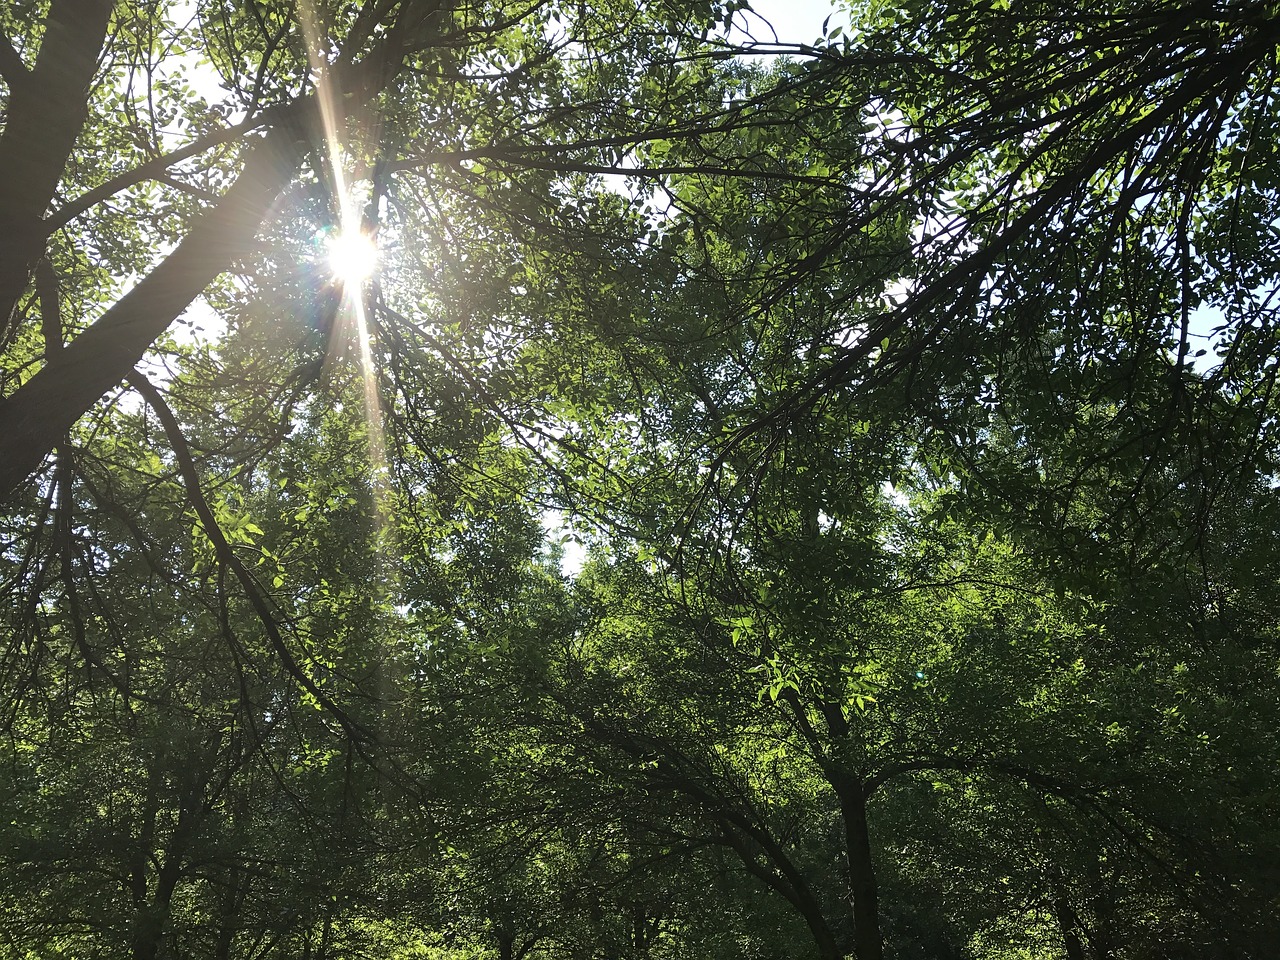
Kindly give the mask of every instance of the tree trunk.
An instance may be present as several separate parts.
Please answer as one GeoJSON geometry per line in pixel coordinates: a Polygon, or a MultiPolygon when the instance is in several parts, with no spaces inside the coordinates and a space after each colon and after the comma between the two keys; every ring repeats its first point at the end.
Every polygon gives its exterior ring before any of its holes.
{"type": "Polygon", "coordinates": [[[214,960],[230,960],[233,946],[238,928],[237,924],[244,885],[244,873],[238,864],[228,871],[227,889],[220,905],[220,921],[213,953],[214,960]]]}
{"type": "Polygon", "coordinates": [[[1075,915],[1065,897],[1058,896],[1054,898],[1053,911],[1060,928],[1068,960],[1085,960],[1085,952],[1081,941],[1077,933],[1078,924],[1075,915]]]}
{"type": "Polygon", "coordinates": [[[33,268],[44,253],[46,236],[42,220],[88,114],[87,97],[106,35],[113,4],[108,0],[54,0],[45,22],[45,31],[35,65],[28,73],[15,63],[8,75],[10,94],[0,146],[0,237],[4,237],[4,254],[0,258],[0,343],[4,340],[16,304],[26,287],[33,268]]]}
{"type": "Polygon", "coordinates": [[[147,936],[150,900],[148,896],[151,855],[155,841],[156,818],[159,810],[159,787],[161,779],[158,762],[153,758],[149,767],[147,781],[142,804],[143,808],[137,836],[134,840],[128,876],[128,884],[133,915],[130,937],[134,958],[138,957],[147,936]]]}
{"type": "Polygon", "coordinates": [[[856,960],[883,960],[883,942],[879,924],[878,886],[874,868],[866,812],[867,793],[863,786],[851,778],[839,777],[834,785],[840,802],[846,837],[846,853],[849,872],[850,895],[854,926],[854,945],[856,960]]]}
{"type": "Polygon", "coordinates": [[[178,822],[166,846],[164,860],[157,873],[154,893],[149,903],[135,915],[135,926],[132,939],[132,960],[155,960],[170,917],[173,895],[182,874],[185,857],[202,819],[200,807],[196,796],[188,796],[179,810],[178,822]]]}
{"type": "MultiPolygon", "coordinates": [[[[152,344],[214,279],[252,249],[252,241],[276,197],[296,173],[315,135],[319,134],[317,97],[309,93],[273,110],[271,130],[250,151],[241,175],[221,200],[204,213],[165,260],[6,399],[0,399],[0,504],[9,498],[81,416],[127,376],[152,344]]],[[[325,94],[353,108],[367,103],[394,78],[407,51],[423,49],[437,38],[447,2],[405,6],[390,23],[387,35],[375,50],[341,70],[342,83],[333,85],[325,94]]],[[[11,117],[0,141],[0,173],[4,165],[5,150],[22,148],[11,117]]],[[[110,9],[109,0],[62,0],[54,5],[59,11],[102,2],[110,9]]],[[[5,181],[0,179],[0,227],[8,213],[5,181]]],[[[13,258],[0,258],[0,297],[3,293],[4,264],[13,258]]],[[[20,294],[30,275],[30,267],[22,266],[20,294]]],[[[15,201],[8,205],[20,213],[27,208],[15,201]]],[[[20,77],[25,88],[36,72],[20,77]]],[[[0,313],[0,342],[6,316],[0,313]]],[[[42,242],[32,264],[44,253],[42,242]]],[[[9,252],[16,238],[7,236],[9,252]]]]}
{"type": "MultiPolygon", "coordinates": [[[[205,213],[175,250],[146,277],[0,405],[0,501],[9,496],[93,404],[125,378],[150,346],[206,287],[230,266],[235,257],[246,253],[271,203],[299,167],[307,144],[293,124],[284,123],[254,149],[236,183],[214,208],[205,213]]],[[[308,98],[297,102],[299,112],[307,108],[308,98]]]]}
{"type": "Polygon", "coordinates": [[[806,922],[822,960],[843,960],[847,952],[841,949],[816,897],[804,876],[789,859],[779,843],[762,830],[751,837],[761,848],[766,857],[765,864],[759,861],[743,837],[737,834],[735,828],[742,825],[731,821],[726,825],[725,840],[738,856],[748,871],[787,900],[806,922]]]}
{"type": "Polygon", "coordinates": [[[151,902],[135,915],[135,927],[132,940],[132,960],[155,960],[168,923],[174,891],[181,872],[179,862],[168,863],[158,874],[155,894],[151,902]]]}

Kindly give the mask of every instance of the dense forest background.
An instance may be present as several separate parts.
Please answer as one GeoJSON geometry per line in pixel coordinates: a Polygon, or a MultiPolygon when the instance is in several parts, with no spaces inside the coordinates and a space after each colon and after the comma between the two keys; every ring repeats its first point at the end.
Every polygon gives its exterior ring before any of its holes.
{"type": "Polygon", "coordinates": [[[0,28],[0,959],[153,960],[531,960],[1267,958],[1280,944],[1280,485],[1277,474],[1280,342],[1280,7],[1270,0],[854,0],[808,44],[780,44],[743,0],[180,0],[5,0],[0,28]]]}

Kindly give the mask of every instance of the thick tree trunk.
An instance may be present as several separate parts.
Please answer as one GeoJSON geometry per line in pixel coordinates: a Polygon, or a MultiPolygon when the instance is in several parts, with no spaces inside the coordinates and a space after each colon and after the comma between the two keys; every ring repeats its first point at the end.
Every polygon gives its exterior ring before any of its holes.
{"type": "Polygon", "coordinates": [[[866,812],[867,792],[861,784],[849,778],[841,778],[835,784],[846,835],[846,852],[849,874],[851,907],[854,921],[854,944],[856,960],[883,960],[883,941],[879,924],[878,884],[875,874],[866,812]]]}
{"type": "Polygon", "coordinates": [[[1085,960],[1086,956],[1083,945],[1077,933],[1078,925],[1075,915],[1065,897],[1059,896],[1054,898],[1053,910],[1063,938],[1064,946],[1068,960],[1085,960]]]}
{"type": "Polygon", "coordinates": [[[198,830],[202,817],[198,796],[193,793],[183,804],[179,812],[177,825],[166,846],[164,860],[157,873],[154,893],[145,908],[137,912],[132,940],[132,960],[155,960],[169,922],[174,893],[182,875],[186,854],[198,830]]]}
{"type": "MultiPolygon", "coordinates": [[[[273,200],[297,171],[307,145],[296,123],[283,123],[254,148],[241,175],[221,201],[201,218],[169,257],[79,336],[57,353],[38,373],[0,404],[0,501],[10,496],[83,414],[130,373],[149,347],[205,288],[232,264],[233,259],[248,252],[258,229],[273,200]]],[[[297,102],[295,119],[311,106],[309,97],[297,102]]]]}
{"type": "Polygon", "coordinates": [[[134,957],[138,956],[140,940],[145,937],[144,928],[148,923],[151,853],[154,847],[156,820],[159,809],[159,792],[160,776],[158,764],[153,762],[150,767],[143,799],[143,808],[137,836],[134,842],[129,867],[128,884],[133,914],[131,937],[134,957]]]}
{"type": "Polygon", "coordinates": [[[228,872],[226,892],[220,903],[220,921],[213,953],[214,960],[230,960],[233,946],[238,928],[239,911],[243,898],[243,893],[246,882],[244,871],[237,865],[231,867],[228,872]]]}
{"type": "Polygon", "coordinates": [[[45,22],[45,32],[35,65],[29,73],[16,63],[7,72],[10,95],[0,147],[0,234],[5,248],[0,260],[0,342],[35,265],[44,254],[45,234],[42,218],[51,201],[88,114],[87,97],[107,31],[112,0],[54,0],[45,22]]]}
{"type": "Polygon", "coordinates": [[[160,871],[158,876],[155,894],[150,904],[136,916],[132,942],[132,960],[155,960],[168,923],[172,902],[172,898],[181,871],[176,864],[160,871]]]}
{"type": "MultiPolygon", "coordinates": [[[[316,95],[305,95],[274,111],[270,132],[251,151],[239,178],[222,199],[199,219],[176,249],[151,273],[0,404],[0,504],[6,501],[82,415],[130,373],[150,345],[235,258],[251,253],[253,238],[275,199],[297,171],[311,141],[309,129],[318,116],[316,95]]],[[[35,71],[26,72],[13,53],[0,58],[11,87],[10,115],[0,142],[0,228],[18,233],[2,234],[8,256],[0,259],[0,343],[12,304],[4,302],[5,283],[18,284],[11,296],[16,303],[43,251],[44,212],[87,113],[86,97],[72,95],[86,83],[84,64],[96,65],[95,24],[105,30],[112,0],[55,0],[48,19],[49,31],[35,71]],[[19,87],[31,93],[57,28],[73,40],[79,67],[59,78],[59,108],[57,117],[39,118],[41,123],[59,125],[58,141],[66,151],[58,163],[46,153],[38,153],[49,196],[18,199],[27,186],[5,179],[6,167],[31,168],[30,159],[21,155],[31,139],[51,136],[47,129],[36,136],[17,122],[19,87]],[[34,252],[23,252],[20,227],[37,207],[35,224],[43,232],[34,252]]],[[[452,5],[448,0],[409,4],[381,21],[389,28],[374,49],[356,63],[345,55],[328,80],[325,96],[349,109],[367,104],[397,73],[407,52],[424,49],[437,39],[452,5]]],[[[372,35],[376,17],[353,36],[351,55],[372,35]]]]}
{"type": "MultiPolygon", "coordinates": [[[[254,236],[276,197],[294,176],[310,144],[309,129],[318,117],[316,95],[305,95],[274,111],[271,130],[251,151],[239,178],[222,199],[199,219],[176,249],[155,269],[9,397],[0,401],[0,504],[7,500],[65,434],[103,395],[124,380],[149,347],[217,276],[226,271],[237,257],[251,253],[254,236]]],[[[436,35],[447,3],[433,2],[397,15],[384,43],[359,62],[340,71],[342,83],[329,86],[326,96],[351,108],[368,103],[395,75],[406,51],[423,49],[436,35]]],[[[92,4],[98,0],[62,0],[61,5],[92,4]]],[[[0,215],[5,202],[4,187],[0,181],[0,215]]],[[[21,277],[24,288],[31,270],[23,267],[21,277]]],[[[0,295],[3,291],[3,273],[0,269],[0,295]]]]}
{"type": "Polygon", "coordinates": [[[499,955],[499,960],[514,960],[515,956],[514,943],[514,934],[505,928],[499,928],[496,933],[496,937],[499,955]]]}

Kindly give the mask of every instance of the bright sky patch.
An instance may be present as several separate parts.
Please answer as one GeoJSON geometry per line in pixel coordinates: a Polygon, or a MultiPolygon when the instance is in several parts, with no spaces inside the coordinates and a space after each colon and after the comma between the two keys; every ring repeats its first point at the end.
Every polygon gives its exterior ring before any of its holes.
{"type": "Polygon", "coordinates": [[[361,231],[356,231],[334,233],[327,240],[327,254],[330,268],[334,276],[345,284],[359,284],[371,276],[378,266],[378,248],[372,237],[361,231]]]}

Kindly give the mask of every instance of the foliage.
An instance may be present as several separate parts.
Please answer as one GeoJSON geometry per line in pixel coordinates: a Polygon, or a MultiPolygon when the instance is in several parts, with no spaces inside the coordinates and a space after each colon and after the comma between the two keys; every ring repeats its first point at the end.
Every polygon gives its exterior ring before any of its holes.
{"type": "Polygon", "coordinates": [[[1269,4],[1136,1],[1105,9],[1024,2],[859,4],[802,48],[739,43],[749,10],[735,2],[238,4],[55,0],[0,8],[0,224],[9,247],[0,271],[0,559],[1,607],[0,955],[157,958],[755,958],[1266,957],[1277,939],[1280,726],[1274,316],[1276,14],[1269,4]],[[379,242],[378,271],[363,282],[328,262],[327,240],[360,230],[379,242]]]}

